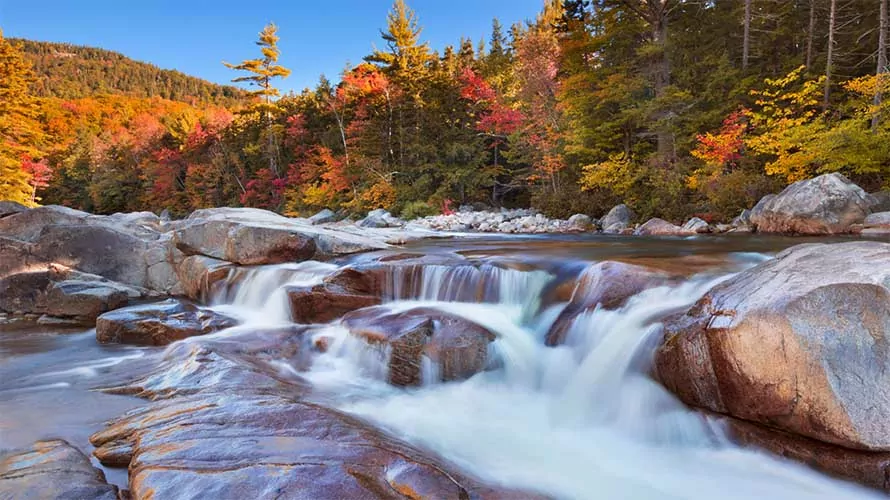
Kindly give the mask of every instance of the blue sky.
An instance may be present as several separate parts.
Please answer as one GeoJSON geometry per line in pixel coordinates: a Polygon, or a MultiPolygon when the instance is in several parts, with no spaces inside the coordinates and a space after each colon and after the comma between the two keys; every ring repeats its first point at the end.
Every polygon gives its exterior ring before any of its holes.
{"type": "MultiPolygon", "coordinates": [[[[279,86],[285,91],[314,85],[322,73],[336,80],[347,61],[357,63],[376,46],[383,46],[378,31],[384,27],[392,0],[257,0],[253,2],[222,0],[0,0],[0,27],[6,36],[101,47],[120,52],[134,59],[150,62],[164,68],[173,68],[214,82],[227,83],[234,73],[222,66],[221,61],[237,62],[258,55],[254,42],[257,34],[267,22],[274,21],[280,27],[282,63],[294,73],[279,86]]],[[[409,6],[417,11],[425,40],[438,49],[465,36],[477,41],[482,37],[489,38],[492,17],[498,17],[506,28],[514,22],[533,18],[543,4],[542,0],[408,0],[409,6]]]]}

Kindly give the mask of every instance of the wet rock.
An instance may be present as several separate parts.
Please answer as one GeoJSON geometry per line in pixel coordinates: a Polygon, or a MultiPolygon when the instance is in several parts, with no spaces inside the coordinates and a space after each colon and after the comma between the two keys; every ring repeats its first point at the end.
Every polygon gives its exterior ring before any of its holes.
{"type": "Polygon", "coordinates": [[[488,345],[495,339],[495,335],[483,327],[465,318],[430,308],[421,307],[403,311],[394,311],[384,306],[355,311],[344,316],[342,322],[352,335],[356,336],[375,346],[387,346],[391,352],[388,369],[388,379],[393,385],[406,386],[421,384],[422,358],[427,357],[436,369],[440,381],[463,380],[484,370],[488,360],[488,345]]]}
{"type": "Polygon", "coordinates": [[[29,448],[0,452],[0,496],[5,499],[90,500],[116,500],[118,496],[117,488],[107,483],[102,471],[93,467],[86,455],[62,440],[47,440],[36,442],[29,448]]]}
{"type": "Polygon", "coordinates": [[[705,221],[697,217],[693,217],[693,218],[686,222],[682,228],[685,231],[691,233],[698,233],[698,234],[711,232],[711,228],[709,224],[705,221]]]}
{"type": "MultiPolygon", "coordinates": [[[[129,487],[133,498],[203,498],[226,499],[263,498],[309,498],[314,499],[375,498],[402,500],[406,498],[475,498],[484,499],[533,498],[517,492],[487,487],[407,444],[386,435],[354,417],[299,399],[307,392],[306,385],[297,375],[286,376],[249,352],[234,352],[238,346],[253,345],[254,337],[236,338],[237,342],[208,342],[204,339],[175,345],[156,374],[138,383],[128,391],[154,400],[146,405],[129,412],[89,438],[103,464],[129,467],[129,487]]],[[[275,345],[280,338],[270,338],[266,345],[275,345]]]]}
{"type": "Polygon", "coordinates": [[[648,267],[619,262],[605,261],[587,267],[581,274],[577,281],[568,283],[562,287],[571,286],[568,296],[562,299],[569,303],[555,321],[545,338],[546,345],[551,346],[560,345],[566,342],[572,325],[577,317],[598,307],[609,310],[619,308],[625,304],[628,299],[649,288],[665,285],[671,281],[667,274],[648,267]]]}
{"type": "Polygon", "coordinates": [[[652,218],[635,230],[633,235],[656,236],[672,236],[693,234],[691,231],[658,218],[652,218]]]}
{"type": "Polygon", "coordinates": [[[238,324],[234,319],[206,309],[202,309],[190,303],[173,299],[161,302],[125,308],[101,315],[96,322],[96,336],[99,343],[116,343],[161,346],[193,336],[209,334],[238,324]]]}
{"type": "Polygon", "coordinates": [[[289,287],[285,290],[289,298],[291,314],[293,321],[306,324],[317,323],[326,323],[334,320],[351,311],[380,304],[381,300],[380,296],[357,293],[334,286],[321,285],[314,287],[289,287]]]}
{"type": "Polygon", "coordinates": [[[12,215],[28,210],[29,208],[17,202],[11,201],[0,201],[0,218],[6,217],[12,215]]]}
{"type": "Polygon", "coordinates": [[[567,222],[569,230],[574,231],[586,231],[590,230],[594,227],[593,222],[590,216],[583,214],[575,214],[569,218],[567,222]]]}
{"type": "Polygon", "coordinates": [[[635,217],[634,213],[626,204],[621,204],[612,208],[601,221],[601,226],[609,232],[617,233],[630,226],[631,222],[635,217]]]}
{"type": "Polygon", "coordinates": [[[100,314],[126,306],[130,301],[150,296],[148,291],[139,289],[111,281],[98,276],[69,269],[62,266],[50,265],[42,270],[12,274],[0,280],[0,311],[45,315],[69,323],[92,325],[100,314]]]}
{"type": "Polygon", "coordinates": [[[890,191],[878,191],[880,192],[871,193],[871,198],[872,202],[871,209],[872,212],[881,212],[890,211],[890,191]]]}
{"type": "Polygon", "coordinates": [[[193,300],[206,301],[219,286],[223,284],[235,267],[232,263],[200,255],[195,255],[183,259],[178,267],[177,272],[183,294],[193,300]]]}
{"type": "Polygon", "coordinates": [[[310,223],[314,225],[330,223],[334,222],[338,219],[336,213],[329,209],[324,209],[309,218],[310,223]]]}
{"type": "Polygon", "coordinates": [[[664,385],[688,404],[852,449],[890,451],[890,374],[886,369],[890,361],[890,244],[874,242],[854,242],[829,245],[799,245],[783,252],[774,259],[739,274],[713,288],[692,309],[665,322],[665,341],[655,355],[657,375],[664,385]]]}
{"type": "Polygon", "coordinates": [[[730,436],[740,444],[761,448],[788,459],[794,460],[841,479],[856,482],[879,490],[890,491],[890,452],[871,452],[849,449],[833,445],[729,417],[723,419],[730,436]]]}
{"type": "Polygon", "coordinates": [[[853,225],[863,222],[866,216],[871,213],[874,199],[858,186],[839,173],[831,173],[807,180],[799,181],[789,186],[779,194],[763,198],[751,212],[750,221],[758,232],[800,234],[837,234],[850,232],[853,225]]]}

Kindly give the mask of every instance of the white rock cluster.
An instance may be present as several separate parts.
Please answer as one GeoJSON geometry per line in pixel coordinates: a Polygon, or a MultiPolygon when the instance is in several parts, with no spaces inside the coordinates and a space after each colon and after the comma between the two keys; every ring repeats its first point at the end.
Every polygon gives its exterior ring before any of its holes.
{"type": "Polygon", "coordinates": [[[593,229],[594,225],[589,218],[573,216],[571,221],[550,218],[532,209],[503,209],[496,211],[464,211],[451,214],[430,216],[414,220],[410,224],[416,226],[437,231],[462,232],[508,233],[527,234],[570,232],[583,231],[593,229]]]}

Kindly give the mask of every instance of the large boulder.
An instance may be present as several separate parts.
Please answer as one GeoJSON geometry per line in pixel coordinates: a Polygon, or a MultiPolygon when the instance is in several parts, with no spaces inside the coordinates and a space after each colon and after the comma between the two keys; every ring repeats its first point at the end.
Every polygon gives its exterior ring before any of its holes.
{"type": "Polygon", "coordinates": [[[101,343],[116,343],[161,346],[193,336],[204,335],[235,326],[237,322],[229,317],[184,301],[170,299],[162,302],[124,308],[101,315],[96,322],[96,340],[101,343]]]}
{"type": "Polygon", "coordinates": [[[858,186],[839,173],[831,173],[814,178],[793,183],[779,194],[766,196],[752,209],[750,220],[758,232],[769,233],[812,234],[837,234],[851,232],[853,224],[861,223],[872,210],[875,200],[858,186]]]}
{"type": "Polygon", "coordinates": [[[890,451],[890,369],[890,269],[890,244],[874,242],[799,245],[714,287],[687,312],[669,320],[665,326],[665,341],[656,354],[656,374],[663,384],[688,404],[852,449],[890,451]]]}
{"type": "Polygon", "coordinates": [[[357,223],[358,227],[369,228],[380,228],[401,227],[405,225],[404,221],[394,216],[389,212],[382,209],[377,209],[368,213],[366,217],[357,223]]]}
{"type": "Polygon", "coordinates": [[[693,217],[685,223],[682,227],[683,230],[690,233],[698,233],[698,234],[711,232],[711,228],[709,224],[704,220],[697,217],[693,217]]]}
{"type": "Polygon", "coordinates": [[[63,440],[44,440],[35,443],[27,448],[0,452],[0,497],[5,499],[88,500],[118,500],[118,491],[115,486],[108,484],[102,471],[93,467],[88,457],[63,440]]]}
{"type": "Polygon", "coordinates": [[[634,213],[626,204],[621,204],[612,208],[601,221],[601,226],[606,233],[619,233],[630,226],[631,222],[635,217],[634,213]]]}
{"type": "Polygon", "coordinates": [[[463,380],[484,370],[488,361],[488,345],[495,339],[495,335],[483,327],[465,318],[431,308],[419,307],[404,311],[392,310],[385,306],[357,310],[345,315],[341,323],[353,334],[373,346],[387,346],[390,353],[388,361],[388,381],[394,385],[403,386],[419,385],[424,382],[463,380]],[[438,375],[438,380],[422,381],[422,357],[428,358],[438,375]]]}
{"type": "Polygon", "coordinates": [[[317,257],[342,255],[390,247],[385,242],[388,235],[372,233],[367,230],[360,235],[328,227],[315,226],[305,220],[288,218],[269,211],[249,208],[217,208],[194,211],[174,232],[174,239],[178,248],[188,255],[201,255],[246,265],[267,264],[299,261],[317,257]]]}
{"type": "Polygon", "coordinates": [[[545,338],[546,345],[551,346],[559,345],[566,342],[576,318],[597,308],[609,310],[617,309],[624,305],[628,299],[647,289],[668,283],[670,279],[667,274],[644,266],[610,261],[605,261],[586,267],[576,280],[564,283],[557,292],[558,295],[569,288],[568,297],[555,297],[568,302],[552,325],[545,338]]]}
{"type": "Polygon", "coordinates": [[[594,227],[593,222],[590,216],[583,214],[575,214],[570,217],[567,221],[568,230],[573,231],[589,231],[594,227]]]}
{"type": "Polygon", "coordinates": [[[56,265],[51,265],[39,270],[12,274],[0,279],[0,311],[42,315],[46,315],[89,326],[93,325],[100,314],[126,306],[130,301],[151,296],[150,292],[111,281],[98,276],[80,272],[56,265]]]}
{"type": "Polygon", "coordinates": [[[694,232],[685,228],[676,225],[659,218],[652,218],[635,230],[633,235],[656,236],[673,236],[694,234],[694,232]]]}
{"type": "Polygon", "coordinates": [[[0,276],[25,270],[34,265],[56,263],[125,284],[167,293],[176,293],[174,267],[177,256],[171,240],[158,232],[158,218],[149,213],[117,214],[110,216],[96,216],[68,208],[56,206],[43,206],[0,218],[0,276]]]}

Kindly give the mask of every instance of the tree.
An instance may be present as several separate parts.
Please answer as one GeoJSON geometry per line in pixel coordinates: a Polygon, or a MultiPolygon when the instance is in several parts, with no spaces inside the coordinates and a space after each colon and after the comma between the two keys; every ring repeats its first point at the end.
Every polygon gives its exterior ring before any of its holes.
{"type": "Polygon", "coordinates": [[[23,167],[23,162],[28,166],[30,158],[40,156],[35,145],[41,134],[36,120],[37,108],[36,103],[29,93],[29,86],[34,80],[31,66],[23,57],[20,51],[7,40],[0,30],[0,198],[31,205],[36,201],[35,189],[42,181],[34,178],[35,172],[30,172],[23,167]]]}
{"type": "Polygon", "coordinates": [[[829,26],[828,31],[828,41],[826,61],[824,85],[823,110],[827,110],[830,103],[830,98],[834,57],[836,31],[837,11],[837,0],[830,0],[829,26]]]}
{"type": "Polygon", "coordinates": [[[250,92],[251,95],[260,97],[264,100],[264,105],[261,110],[265,115],[267,122],[267,136],[269,169],[275,177],[280,177],[277,164],[278,154],[277,142],[273,124],[273,111],[276,109],[271,98],[280,96],[279,90],[273,86],[273,78],[285,78],[290,75],[291,71],[283,66],[277,64],[280,54],[278,43],[277,26],[273,23],[269,23],[259,34],[259,39],[256,43],[260,48],[263,57],[245,60],[238,64],[222,63],[228,68],[240,71],[244,71],[251,74],[235,78],[231,81],[238,83],[246,82],[259,88],[250,92]]]}
{"type": "Polygon", "coordinates": [[[743,29],[743,46],[742,65],[742,69],[745,70],[748,68],[750,45],[750,37],[752,0],[744,0],[745,2],[744,8],[743,29]]]}
{"type": "Polygon", "coordinates": [[[871,123],[873,132],[877,130],[880,120],[880,113],[876,111],[881,107],[883,97],[882,90],[882,80],[886,79],[890,69],[887,62],[888,13],[888,0],[879,0],[879,38],[877,56],[877,63],[876,76],[879,81],[874,96],[874,105],[876,109],[871,123]]]}

